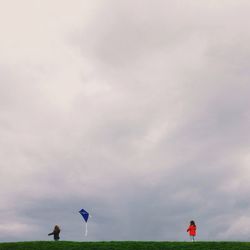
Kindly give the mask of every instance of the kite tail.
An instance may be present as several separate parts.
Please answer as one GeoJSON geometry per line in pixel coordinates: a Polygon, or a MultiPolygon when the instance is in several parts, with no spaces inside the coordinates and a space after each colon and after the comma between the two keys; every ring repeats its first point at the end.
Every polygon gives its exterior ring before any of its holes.
{"type": "Polygon", "coordinates": [[[87,228],[87,224],[86,222],[85,233],[85,237],[87,237],[88,229],[87,228]]]}

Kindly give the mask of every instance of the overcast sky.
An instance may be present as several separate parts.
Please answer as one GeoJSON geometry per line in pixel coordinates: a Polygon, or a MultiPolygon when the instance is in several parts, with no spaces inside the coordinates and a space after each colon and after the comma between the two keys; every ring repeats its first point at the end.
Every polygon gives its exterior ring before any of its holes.
{"type": "Polygon", "coordinates": [[[246,0],[122,0],[34,0],[0,0],[0,184],[0,241],[51,240],[47,235],[57,223],[62,229],[61,240],[175,240],[182,241],[189,240],[186,230],[190,220],[196,220],[199,240],[250,240],[250,80],[250,2],[246,0]],[[84,224],[78,212],[82,207],[93,215],[88,224],[88,237],[84,238],[84,224]]]}

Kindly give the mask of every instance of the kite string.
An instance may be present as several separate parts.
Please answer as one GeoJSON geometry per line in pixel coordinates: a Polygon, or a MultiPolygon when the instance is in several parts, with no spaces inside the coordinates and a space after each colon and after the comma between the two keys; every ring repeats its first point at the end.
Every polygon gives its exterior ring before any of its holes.
{"type": "Polygon", "coordinates": [[[88,229],[87,228],[87,224],[86,222],[85,233],[85,237],[87,237],[88,229]]]}

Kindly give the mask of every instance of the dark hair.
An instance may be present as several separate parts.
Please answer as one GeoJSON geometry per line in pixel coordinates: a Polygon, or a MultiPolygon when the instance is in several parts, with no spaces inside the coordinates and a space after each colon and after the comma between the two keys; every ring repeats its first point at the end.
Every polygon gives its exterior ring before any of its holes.
{"type": "Polygon", "coordinates": [[[191,222],[190,220],[190,225],[191,225],[195,226],[195,222],[192,220],[191,222]]]}
{"type": "Polygon", "coordinates": [[[60,228],[57,224],[56,226],[55,224],[54,231],[60,233],[60,228]]]}

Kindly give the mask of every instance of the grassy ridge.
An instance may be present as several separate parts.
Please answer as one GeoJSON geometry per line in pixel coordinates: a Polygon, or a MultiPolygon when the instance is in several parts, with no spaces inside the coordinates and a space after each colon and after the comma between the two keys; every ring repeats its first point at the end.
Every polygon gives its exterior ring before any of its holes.
{"type": "Polygon", "coordinates": [[[56,250],[241,250],[250,249],[250,242],[197,242],[193,243],[189,242],[134,242],[121,242],[117,241],[113,242],[76,242],[62,241],[58,242],[46,241],[36,241],[32,242],[26,242],[4,243],[0,243],[0,250],[56,250]]]}

